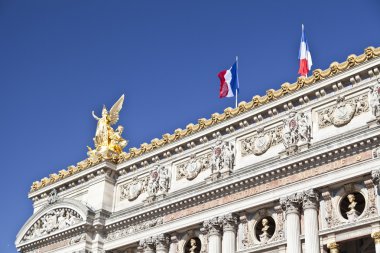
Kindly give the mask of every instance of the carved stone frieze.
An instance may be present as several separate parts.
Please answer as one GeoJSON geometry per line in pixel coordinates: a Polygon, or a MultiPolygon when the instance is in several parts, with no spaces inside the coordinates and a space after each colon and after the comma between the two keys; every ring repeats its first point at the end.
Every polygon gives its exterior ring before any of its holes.
{"type": "Polygon", "coordinates": [[[142,193],[146,191],[148,179],[148,176],[144,176],[146,177],[140,178],[134,177],[131,182],[120,186],[120,200],[129,199],[127,200],[132,201],[134,200],[142,193]]]}
{"type": "Polygon", "coordinates": [[[235,149],[234,145],[230,142],[224,141],[219,136],[218,138],[213,147],[212,146],[211,165],[212,173],[220,173],[232,171],[235,161],[235,149]]]}
{"type": "Polygon", "coordinates": [[[277,127],[266,131],[262,128],[258,129],[256,134],[247,137],[240,141],[241,143],[241,153],[242,157],[252,154],[257,155],[257,156],[262,154],[266,152],[270,147],[278,144],[282,142],[282,125],[281,127],[277,127]]]}
{"type": "Polygon", "coordinates": [[[283,124],[283,130],[282,137],[284,146],[288,149],[288,148],[296,146],[301,142],[305,143],[309,143],[311,139],[311,125],[309,117],[305,113],[293,111],[289,113],[288,118],[284,119],[283,124]]]}
{"type": "Polygon", "coordinates": [[[115,240],[135,233],[141,231],[143,231],[161,224],[163,224],[163,219],[164,218],[161,217],[154,219],[136,224],[131,225],[125,228],[116,230],[111,232],[107,234],[106,240],[109,241],[115,240]]]}
{"type": "Polygon", "coordinates": [[[276,231],[274,235],[272,240],[275,241],[283,240],[285,239],[284,224],[284,218],[283,211],[281,206],[276,206],[274,209],[276,213],[276,231]]]}
{"type": "Polygon", "coordinates": [[[203,227],[203,228],[200,229],[199,240],[200,238],[201,244],[201,248],[200,253],[207,253],[208,249],[208,233],[207,229],[203,227]]]}
{"type": "Polygon", "coordinates": [[[71,237],[69,244],[72,245],[73,245],[86,240],[86,235],[84,234],[76,236],[72,238],[71,237]]]}
{"type": "Polygon", "coordinates": [[[246,213],[242,213],[239,218],[240,222],[242,225],[242,248],[244,249],[248,248],[249,244],[248,233],[249,235],[248,226],[248,218],[246,213]]]}
{"type": "Polygon", "coordinates": [[[344,97],[338,96],[336,102],[336,104],[320,111],[318,111],[318,124],[320,129],[333,125],[337,127],[343,126],[349,123],[354,116],[357,116],[369,110],[368,99],[368,95],[365,94],[348,99],[344,99],[344,97]]]}
{"type": "Polygon", "coordinates": [[[379,118],[380,116],[380,78],[378,78],[377,81],[377,83],[371,87],[370,86],[369,101],[369,106],[371,107],[371,111],[373,115],[377,118],[379,118]]]}
{"type": "Polygon", "coordinates": [[[197,177],[199,173],[200,173],[207,170],[207,169],[211,168],[211,153],[207,153],[197,157],[196,153],[191,155],[189,160],[184,162],[177,165],[176,176],[176,180],[179,180],[185,177],[187,180],[191,180],[197,177]]]}
{"type": "Polygon", "coordinates": [[[58,231],[71,227],[79,223],[84,220],[75,210],[67,208],[59,208],[52,210],[45,214],[34,223],[31,227],[26,233],[21,242],[23,242],[38,238],[52,233],[58,231]]]}

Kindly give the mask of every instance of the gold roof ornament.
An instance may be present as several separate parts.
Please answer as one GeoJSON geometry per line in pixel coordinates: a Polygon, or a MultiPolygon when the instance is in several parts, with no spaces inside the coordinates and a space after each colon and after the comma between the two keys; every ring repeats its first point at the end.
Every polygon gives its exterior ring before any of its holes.
{"type": "Polygon", "coordinates": [[[105,160],[110,160],[114,162],[119,163],[133,159],[151,151],[195,133],[231,118],[280,98],[285,95],[293,93],[303,88],[328,78],[380,56],[380,48],[369,47],[364,50],[364,53],[358,56],[352,54],[347,57],[347,60],[341,63],[335,62],[331,63],[329,68],[325,70],[315,69],[310,77],[299,77],[295,83],[291,84],[287,82],[282,84],[279,90],[270,89],[266,93],[264,96],[255,95],[250,102],[240,102],[237,108],[226,108],[222,114],[213,113],[210,119],[200,118],[197,124],[188,124],[185,129],[176,129],[173,134],[164,134],[161,139],[155,138],[149,144],[145,143],[141,144],[140,148],[130,148],[128,153],[121,150],[127,145],[127,141],[122,138],[121,134],[123,130],[120,125],[115,131],[111,126],[115,124],[119,119],[119,115],[124,99],[124,94],[109,111],[109,113],[104,106],[101,119],[93,113],[94,118],[98,119],[98,125],[94,139],[95,149],[89,148],[88,155],[90,157],[80,162],[75,166],[70,166],[68,170],[63,170],[59,171],[58,177],[52,173],[50,178],[45,178],[40,181],[34,182],[31,188],[31,192],[38,190],[46,186],[99,163],[105,160]]]}
{"type": "Polygon", "coordinates": [[[102,117],[97,117],[92,110],[92,115],[97,121],[97,126],[95,135],[94,139],[95,149],[88,147],[87,146],[88,150],[87,154],[89,158],[89,163],[91,164],[106,160],[111,160],[117,162],[121,153],[122,153],[128,142],[121,136],[124,128],[120,124],[116,129],[116,130],[111,127],[112,125],[116,124],[119,119],[119,113],[122,107],[124,100],[124,93],[108,112],[106,107],[103,105],[102,113],[102,117]]]}

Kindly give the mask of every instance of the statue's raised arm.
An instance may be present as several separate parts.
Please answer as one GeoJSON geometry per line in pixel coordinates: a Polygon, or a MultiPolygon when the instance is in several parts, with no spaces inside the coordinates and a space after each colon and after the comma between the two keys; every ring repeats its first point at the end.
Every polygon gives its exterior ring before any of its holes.
{"type": "Polygon", "coordinates": [[[109,112],[109,115],[110,125],[114,125],[119,119],[119,113],[122,108],[122,107],[124,100],[124,93],[119,99],[112,107],[109,112]]]}
{"type": "Polygon", "coordinates": [[[100,118],[95,115],[94,111],[92,111],[92,115],[96,120],[100,120],[100,118]]]}

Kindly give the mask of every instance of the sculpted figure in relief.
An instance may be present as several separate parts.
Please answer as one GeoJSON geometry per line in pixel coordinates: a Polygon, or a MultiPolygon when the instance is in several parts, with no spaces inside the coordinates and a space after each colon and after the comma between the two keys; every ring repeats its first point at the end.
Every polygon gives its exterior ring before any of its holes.
{"type": "Polygon", "coordinates": [[[170,180],[171,176],[169,170],[163,166],[160,165],[160,164],[156,164],[158,165],[155,165],[153,170],[151,171],[147,187],[147,192],[149,196],[156,196],[160,194],[167,193],[170,187],[170,180]]]}
{"type": "Polygon", "coordinates": [[[26,233],[22,241],[26,241],[31,240],[37,238],[41,236],[47,235],[53,232],[67,228],[76,224],[83,220],[78,213],[71,209],[65,208],[60,208],[51,211],[42,216],[39,220],[36,221],[26,233]]]}
{"type": "Polygon", "coordinates": [[[283,142],[286,148],[287,147],[296,146],[300,141],[305,142],[310,142],[311,136],[311,128],[308,117],[302,112],[297,113],[293,111],[292,113],[291,111],[288,118],[284,120],[283,124],[283,142]]]}
{"type": "Polygon", "coordinates": [[[376,81],[379,82],[372,87],[370,89],[369,103],[371,108],[372,114],[376,117],[380,117],[380,78],[376,81]]]}
{"type": "Polygon", "coordinates": [[[212,163],[212,173],[220,172],[226,170],[231,170],[233,169],[235,156],[234,151],[234,146],[229,142],[223,142],[220,136],[218,138],[215,144],[212,148],[211,165],[212,163]]]}

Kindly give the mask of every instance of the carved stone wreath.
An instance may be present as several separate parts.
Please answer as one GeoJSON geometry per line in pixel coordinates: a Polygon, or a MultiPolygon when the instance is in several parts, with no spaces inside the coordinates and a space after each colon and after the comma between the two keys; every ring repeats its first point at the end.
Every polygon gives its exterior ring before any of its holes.
{"type": "Polygon", "coordinates": [[[120,200],[129,199],[127,200],[132,201],[136,199],[140,194],[146,190],[147,180],[148,182],[148,177],[146,176],[142,178],[136,178],[138,177],[133,178],[131,183],[122,185],[120,188],[121,188],[121,191],[120,200]]]}
{"type": "Polygon", "coordinates": [[[265,153],[272,145],[276,145],[282,141],[281,137],[282,133],[282,127],[279,127],[266,131],[262,128],[257,129],[257,134],[248,137],[242,140],[241,141],[241,154],[243,157],[248,155],[251,154],[257,155],[257,156],[265,153]]]}
{"type": "Polygon", "coordinates": [[[351,121],[353,117],[360,115],[360,114],[369,110],[368,101],[368,95],[362,95],[352,98],[346,100],[340,96],[337,99],[337,104],[329,107],[325,109],[318,112],[319,129],[333,125],[337,127],[343,126],[347,124],[351,121]]]}
{"type": "Polygon", "coordinates": [[[207,170],[211,165],[210,163],[211,153],[208,153],[197,157],[195,153],[191,155],[189,160],[180,164],[175,167],[177,167],[176,172],[176,180],[179,180],[185,177],[187,180],[191,180],[195,178],[202,172],[207,170]]]}

